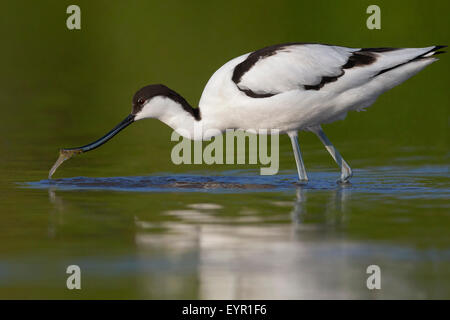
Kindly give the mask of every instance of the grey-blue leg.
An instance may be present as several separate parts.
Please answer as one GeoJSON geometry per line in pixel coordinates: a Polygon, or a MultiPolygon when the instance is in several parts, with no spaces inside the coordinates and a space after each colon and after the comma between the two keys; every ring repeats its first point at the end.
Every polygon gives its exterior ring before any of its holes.
{"type": "Polygon", "coordinates": [[[298,174],[300,182],[304,182],[308,181],[308,179],[303,161],[300,148],[298,141],[298,136],[297,131],[293,131],[288,133],[289,138],[290,137],[293,150],[297,167],[298,174]]]}
{"type": "Polygon", "coordinates": [[[326,135],[320,126],[310,130],[317,135],[340,168],[341,170],[341,177],[338,182],[344,183],[349,181],[352,176],[352,171],[350,167],[347,163],[342,157],[337,149],[333,145],[326,135]]]}

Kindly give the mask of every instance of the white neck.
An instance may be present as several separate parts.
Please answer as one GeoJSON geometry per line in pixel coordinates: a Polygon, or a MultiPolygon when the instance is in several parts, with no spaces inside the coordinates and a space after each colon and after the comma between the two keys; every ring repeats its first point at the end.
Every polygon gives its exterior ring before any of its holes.
{"type": "Polygon", "coordinates": [[[179,103],[169,98],[163,97],[155,97],[136,115],[135,120],[138,120],[146,118],[156,118],[168,125],[180,135],[193,140],[202,140],[209,139],[214,136],[221,134],[221,130],[210,128],[204,124],[207,123],[201,118],[196,119],[193,111],[192,113],[187,110],[179,103]]]}
{"type": "Polygon", "coordinates": [[[173,112],[168,110],[168,111],[158,119],[163,122],[169,126],[175,131],[182,136],[194,140],[201,140],[203,136],[200,136],[196,133],[203,123],[203,120],[196,120],[193,115],[186,111],[179,105],[177,103],[177,108],[173,112]]]}

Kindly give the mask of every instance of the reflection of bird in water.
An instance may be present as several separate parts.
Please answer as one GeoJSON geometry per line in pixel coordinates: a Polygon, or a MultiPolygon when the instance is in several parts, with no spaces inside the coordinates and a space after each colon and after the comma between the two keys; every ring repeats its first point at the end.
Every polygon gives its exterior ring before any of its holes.
{"type": "MultiPolygon", "coordinates": [[[[318,202],[317,198],[321,195],[327,195],[328,199],[325,205],[326,206],[325,210],[320,210],[321,220],[320,225],[341,224],[345,216],[346,210],[346,203],[350,196],[351,192],[347,185],[343,184],[336,187],[336,189],[320,191],[321,194],[315,191],[314,201],[318,202]]],[[[296,200],[292,211],[291,212],[291,218],[294,225],[294,229],[304,227],[307,223],[308,218],[313,216],[317,212],[308,212],[307,207],[308,194],[312,191],[299,185],[296,190],[296,200]]]]}
{"type": "Polygon", "coordinates": [[[62,224],[62,213],[64,209],[64,202],[61,198],[57,196],[54,188],[49,188],[48,190],[49,200],[52,205],[53,205],[54,209],[50,211],[50,219],[48,229],[48,236],[53,239],[56,235],[57,231],[57,225],[62,224]]]}
{"type": "Polygon", "coordinates": [[[344,119],[349,111],[361,110],[373,104],[380,94],[403,82],[436,60],[434,56],[442,46],[434,46],[422,48],[350,48],[330,45],[295,43],[289,43],[267,47],[238,57],[228,62],[213,74],[204,89],[198,108],[194,108],[179,94],[163,85],[148,85],[137,91],[133,98],[132,113],[106,135],[92,143],[81,147],[61,150],[60,157],[50,171],[49,178],[61,163],[75,154],[90,151],[102,145],[123,129],[135,121],[147,118],[155,118],[167,124],[184,137],[197,140],[208,139],[223,132],[227,129],[278,130],[290,137],[297,166],[298,176],[301,181],[308,181],[297,138],[298,130],[311,131],[317,135],[341,169],[341,182],[347,182],[352,175],[352,170],[322,130],[321,125],[344,119]],[[200,136],[196,131],[201,127],[200,136]]]}

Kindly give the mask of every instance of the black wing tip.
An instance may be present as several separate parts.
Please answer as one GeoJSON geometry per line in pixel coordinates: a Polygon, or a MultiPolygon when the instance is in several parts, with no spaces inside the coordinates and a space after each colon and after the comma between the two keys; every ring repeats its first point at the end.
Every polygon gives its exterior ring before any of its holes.
{"type": "Polygon", "coordinates": [[[446,45],[436,45],[430,50],[424,53],[417,57],[417,59],[425,58],[429,58],[439,54],[445,53],[447,51],[439,51],[440,49],[445,48],[448,46],[446,45]]]}
{"type": "MultiPolygon", "coordinates": [[[[375,47],[373,48],[362,48],[358,51],[361,52],[386,52],[399,50],[406,49],[408,48],[404,48],[396,47],[398,48],[390,47],[375,47]]],[[[436,51],[440,49],[445,48],[448,46],[446,45],[436,45],[427,53],[434,51],[436,51]]]]}
{"type": "Polygon", "coordinates": [[[440,49],[445,48],[448,46],[446,45],[438,45],[434,46],[433,52],[434,51],[436,51],[440,49]]]}
{"type": "Polygon", "coordinates": [[[448,46],[446,45],[436,45],[433,50],[434,54],[433,52],[433,56],[440,54],[446,53],[446,51],[439,51],[440,49],[445,48],[448,46]]]}

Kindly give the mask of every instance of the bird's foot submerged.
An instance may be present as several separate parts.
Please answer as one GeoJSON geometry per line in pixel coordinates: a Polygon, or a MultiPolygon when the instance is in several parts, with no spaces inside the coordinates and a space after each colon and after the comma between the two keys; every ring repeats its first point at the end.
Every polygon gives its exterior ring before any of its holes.
{"type": "Polygon", "coordinates": [[[346,180],[344,180],[340,178],[341,179],[336,180],[336,183],[340,185],[351,185],[351,183],[348,177],[346,180]]]}
{"type": "Polygon", "coordinates": [[[297,184],[295,185],[302,186],[307,185],[308,181],[308,178],[304,179],[300,179],[294,183],[297,184]]]}
{"type": "Polygon", "coordinates": [[[339,184],[350,184],[350,179],[353,175],[353,173],[350,167],[347,165],[348,166],[343,166],[341,176],[336,182],[339,184]]]}

